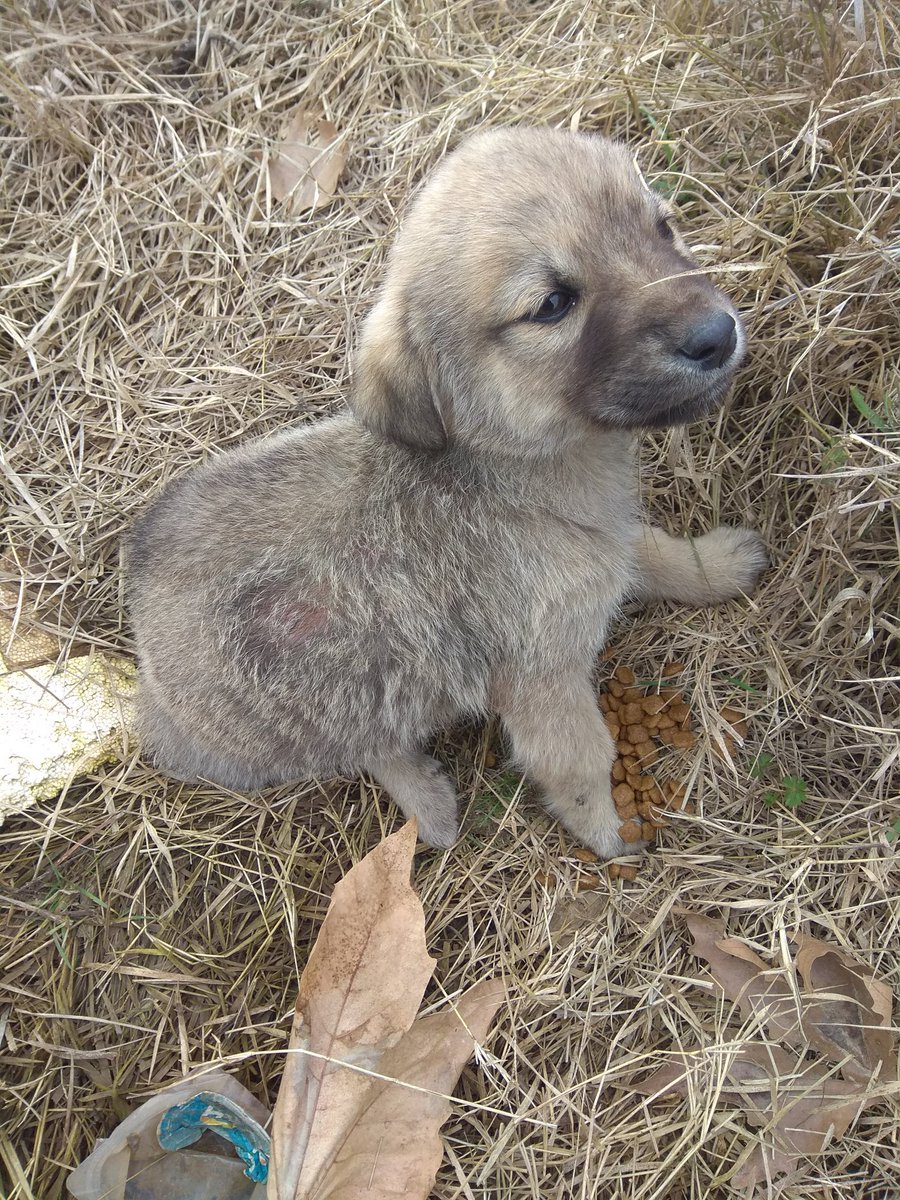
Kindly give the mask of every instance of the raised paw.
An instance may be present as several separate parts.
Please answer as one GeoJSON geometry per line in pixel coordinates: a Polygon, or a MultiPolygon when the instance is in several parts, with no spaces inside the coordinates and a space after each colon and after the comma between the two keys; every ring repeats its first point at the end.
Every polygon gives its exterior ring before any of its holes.
{"type": "Polygon", "coordinates": [[[709,592],[708,602],[716,603],[752,593],[760,576],[768,564],[768,555],[761,537],[756,531],[746,527],[721,526],[692,541],[693,549],[698,556],[709,592]]]}

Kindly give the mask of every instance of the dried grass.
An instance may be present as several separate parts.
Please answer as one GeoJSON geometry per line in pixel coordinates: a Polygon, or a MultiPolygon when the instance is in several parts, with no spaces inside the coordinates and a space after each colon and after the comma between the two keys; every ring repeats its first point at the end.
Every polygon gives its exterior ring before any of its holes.
{"type": "MultiPolygon", "coordinates": [[[[701,988],[675,912],[680,907],[728,915],[729,929],[785,955],[787,930],[806,928],[854,951],[900,988],[898,861],[885,833],[900,809],[890,640],[897,632],[900,297],[897,276],[898,46],[893,6],[792,1],[209,3],[200,8],[176,0],[10,0],[1,10],[3,460],[6,531],[44,627],[75,643],[129,652],[122,616],[120,534],[159,484],[217,449],[332,409],[346,391],[346,341],[369,303],[403,197],[459,135],[488,121],[575,124],[632,139],[652,180],[677,194],[691,239],[752,317],[753,352],[732,404],[716,421],[646,441],[644,491],[656,516],[674,529],[747,518],[762,527],[776,562],[755,601],[699,612],[659,608],[646,621],[622,620],[620,657],[651,678],[667,656],[690,663],[690,698],[702,742],[669,765],[690,781],[697,817],[683,817],[666,834],[635,884],[609,883],[600,872],[571,858],[572,846],[525,798],[515,777],[485,760],[496,729],[447,736],[440,751],[455,765],[467,810],[464,840],[450,854],[422,853],[417,875],[439,961],[433,1000],[503,969],[517,982],[490,1057],[465,1074],[436,1194],[446,1199],[630,1196],[635,1200],[737,1195],[726,1182],[752,1134],[708,1096],[650,1108],[619,1087],[668,1050],[720,1036],[726,1015],[701,988]],[[318,105],[350,142],[339,201],[306,217],[289,218],[268,198],[262,161],[297,104],[318,105]],[[598,917],[574,942],[548,943],[548,916],[580,870],[600,873],[598,917]],[[749,764],[760,749],[807,783],[800,811],[766,806],[749,764]],[[754,715],[733,766],[711,752],[723,703],[745,700],[754,715]],[[852,385],[875,413],[874,423],[850,401],[852,385]]],[[[120,763],[6,825],[0,847],[0,1188],[10,1200],[63,1196],[65,1173],[137,1100],[192,1066],[218,1061],[271,1103],[281,1070],[297,978],[333,881],[397,820],[390,805],[357,781],[245,797],[163,783],[126,748],[120,763]]],[[[886,1199],[900,1194],[896,1116],[887,1100],[788,1191],[791,1200],[886,1199]]]]}

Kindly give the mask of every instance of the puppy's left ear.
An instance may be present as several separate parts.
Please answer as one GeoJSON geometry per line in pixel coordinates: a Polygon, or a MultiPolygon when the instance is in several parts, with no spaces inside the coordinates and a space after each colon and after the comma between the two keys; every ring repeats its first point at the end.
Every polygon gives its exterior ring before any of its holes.
{"type": "Polygon", "coordinates": [[[358,420],[373,433],[419,450],[436,451],[444,449],[448,443],[447,429],[426,363],[413,345],[401,307],[384,298],[375,307],[366,319],[355,364],[350,406],[358,420]]]}

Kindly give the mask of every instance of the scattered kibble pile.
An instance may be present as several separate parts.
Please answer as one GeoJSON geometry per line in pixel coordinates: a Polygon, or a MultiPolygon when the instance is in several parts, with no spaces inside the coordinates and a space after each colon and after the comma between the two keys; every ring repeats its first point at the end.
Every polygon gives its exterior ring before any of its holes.
{"type": "MultiPolygon", "coordinates": [[[[676,681],[686,670],[685,663],[672,661],[663,665],[660,681],[645,689],[638,685],[634,672],[623,664],[616,668],[598,701],[618,752],[612,768],[612,796],[621,821],[620,834],[626,842],[654,842],[659,829],[667,824],[666,813],[676,811],[693,814],[696,806],[686,799],[686,786],[672,779],[659,782],[650,771],[658,759],[660,745],[684,750],[692,748],[697,740],[690,710],[676,681]]],[[[720,734],[725,753],[732,757],[736,744],[735,735],[742,741],[747,732],[747,715],[727,705],[720,714],[731,730],[720,734]]],[[[607,869],[610,878],[637,879],[637,864],[610,863],[607,869]]],[[[575,882],[577,892],[596,888],[600,881],[598,875],[580,871],[575,882]]],[[[585,865],[598,863],[598,856],[590,849],[576,848],[572,856],[585,865]]],[[[552,872],[538,872],[538,880],[547,887],[553,882],[552,872]]],[[[719,755],[723,752],[714,740],[713,748],[719,755]]]]}
{"type": "MultiPolygon", "coordinates": [[[[679,688],[671,683],[648,692],[637,686],[634,672],[622,664],[615,671],[599,701],[618,752],[612,770],[613,798],[623,823],[620,832],[626,842],[655,841],[657,829],[666,824],[664,811],[681,810],[692,814],[695,806],[685,800],[686,788],[672,779],[660,784],[650,770],[658,759],[658,743],[681,749],[690,749],[696,742],[690,711],[679,688]]],[[[608,869],[611,877],[636,878],[637,866],[612,863],[608,869]]],[[[686,670],[682,662],[669,662],[661,671],[663,680],[674,680],[686,670]]]]}

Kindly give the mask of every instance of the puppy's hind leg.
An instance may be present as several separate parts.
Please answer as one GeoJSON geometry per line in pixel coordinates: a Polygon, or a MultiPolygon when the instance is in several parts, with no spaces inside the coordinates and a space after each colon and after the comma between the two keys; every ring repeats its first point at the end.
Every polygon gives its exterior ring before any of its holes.
{"type": "Polygon", "coordinates": [[[751,592],[769,561],[761,537],[750,528],[721,526],[697,538],[675,538],[656,527],[644,526],[640,533],[637,546],[638,576],[633,594],[640,601],[666,599],[694,606],[712,605],[751,592]]]}
{"type": "Polygon", "coordinates": [[[372,759],[367,765],[368,771],[387,791],[408,819],[416,817],[420,839],[431,846],[446,849],[453,845],[459,834],[457,791],[436,760],[424,754],[412,753],[395,757],[372,759]]]}

